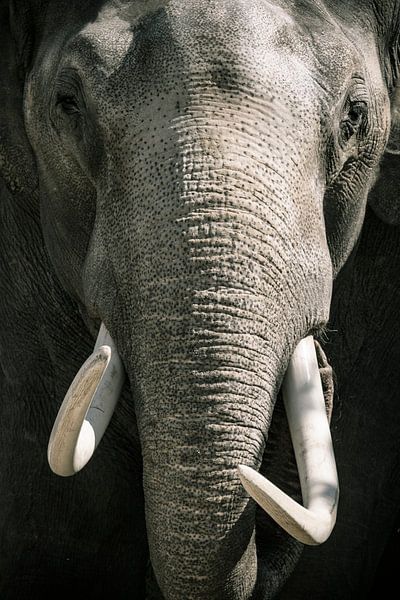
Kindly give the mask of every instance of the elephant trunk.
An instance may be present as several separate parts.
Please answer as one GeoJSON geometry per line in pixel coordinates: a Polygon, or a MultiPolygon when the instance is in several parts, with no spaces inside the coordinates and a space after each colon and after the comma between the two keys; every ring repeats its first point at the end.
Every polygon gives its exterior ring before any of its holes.
{"type": "MultiPolygon", "coordinates": [[[[259,467],[262,456],[280,376],[282,360],[270,346],[254,332],[246,332],[245,314],[225,316],[227,312],[234,313],[240,294],[227,289],[217,300],[212,292],[202,294],[202,303],[198,304],[192,327],[185,334],[166,335],[158,342],[155,331],[150,328],[148,342],[153,347],[142,368],[134,374],[141,389],[137,412],[142,443],[147,524],[152,563],[160,586],[167,599],[196,598],[221,599],[250,597],[257,577],[257,566],[254,532],[255,507],[248,499],[238,477],[237,466],[243,464],[259,467]]],[[[246,300],[250,309],[251,295],[246,300]]]]}
{"type": "Polygon", "coordinates": [[[157,253],[157,264],[151,263],[154,280],[142,278],[140,318],[132,332],[141,343],[133,352],[130,375],[137,388],[136,411],[142,444],[147,524],[151,559],[158,582],[167,600],[194,599],[249,599],[258,579],[255,537],[255,504],[249,502],[238,476],[237,465],[244,464],[258,469],[261,463],[275,401],[291,355],[299,340],[326,315],[330,289],[322,277],[326,263],[316,261],[315,251],[294,232],[284,231],[284,221],[278,234],[278,220],[266,219],[262,231],[256,211],[205,209],[203,204],[175,221],[178,225],[173,252],[157,253]]]}

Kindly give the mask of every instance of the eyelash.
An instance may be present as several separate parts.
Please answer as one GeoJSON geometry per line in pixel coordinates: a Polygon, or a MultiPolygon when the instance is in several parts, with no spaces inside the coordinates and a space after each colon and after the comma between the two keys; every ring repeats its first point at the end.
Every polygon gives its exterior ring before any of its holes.
{"type": "Polygon", "coordinates": [[[367,104],[363,101],[350,101],[346,117],[342,120],[340,128],[341,138],[342,143],[347,143],[356,134],[360,131],[365,123],[367,115],[367,104]]]}
{"type": "Polygon", "coordinates": [[[72,95],[61,95],[61,94],[57,96],[56,105],[58,107],[67,115],[74,115],[81,114],[76,100],[72,95]]]}

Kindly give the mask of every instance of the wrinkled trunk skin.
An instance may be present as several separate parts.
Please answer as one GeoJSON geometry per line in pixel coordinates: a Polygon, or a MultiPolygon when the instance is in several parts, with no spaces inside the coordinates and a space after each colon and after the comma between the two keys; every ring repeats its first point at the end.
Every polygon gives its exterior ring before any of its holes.
{"type": "Polygon", "coordinates": [[[91,280],[109,281],[107,296],[96,285],[85,293],[115,339],[135,393],[135,407],[142,447],[147,528],[152,566],[166,600],[249,600],[256,585],[258,568],[254,533],[255,507],[240,485],[236,469],[239,463],[260,467],[276,396],[291,353],[299,340],[315,326],[328,319],[331,272],[321,216],[311,223],[304,206],[308,198],[315,196],[315,207],[323,205],[313,178],[308,177],[311,160],[272,136],[266,125],[261,131],[253,115],[259,111],[259,101],[249,98],[226,101],[229,91],[221,91],[212,110],[200,80],[185,98],[165,93],[158,104],[144,106],[145,118],[164,112],[163,121],[154,120],[153,135],[159,142],[144,143],[140,124],[126,135],[119,154],[110,159],[86,268],[91,280]],[[279,166],[269,167],[264,148],[272,145],[281,158],[279,166]],[[112,305],[112,315],[103,308],[112,305]],[[125,159],[134,156],[134,165],[125,159]],[[166,132],[166,113],[170,124],[166,132]]]}
{"type": "MultiPolygon", "coordinates": [[[[194,229],[196,236],[188,239],[187,268],[179,270],[171,260],[169,273],[177,269],[181,276],[167,275],[168,265],[163,264],[161,270],[168,283],[169,292],[164,289],[161,298],[153,286],[143,309],[139,338],[142,346],[134,372],[139,390],[137,412],[143,455],[147,524],[152,561],[159,584],[166,598],[249,598],[254,588],[257,572],[254,538],[254,503],[249,503],[237,477],[236,466],[241,463],[260,466],[274,401],[287,359],[287,345],[292,348],[297,333],[287,324],[284,337],[279,338],[270,315],[275,309],[260,292],[261,279],[255,282],[254,273],[259,267],[259,251],[247,252],[239,276],[236,264],[227,257],[222,235],[225,225],[210,223],[211,213],[202,213],[202,220],[208,221],[206,231],[215,228],[215,236],[198,232],[198,215],[187,217],[184,222],[185,235],[194,229]],[[152,303],[150,293],[156,294],[152,303]]],[[[243,231],[243,237],[254,243],[249,231],[243,231]]],[[[270,302],[276,303],[275,293],[269,289],[270,302]]],[[[303,333],[306,326],[302,323],[297,329],[303,333]]],[[[290,316],[282,315],[285,325],[290,316]]]]}
{"type": "Polygon", "coordinates": [[[177,336],[166,335],[146,362],[139,423],[143,448],[148,531],[152,560],[159,583],[167,598],[180,598],[183,589],[189,598],[249,598],[255,582],[257,565],[253,535],[254,523],[254,506],[248,502],[236,476],[236,466],[240,463],[259,465],[272,408],[276,373],[280,371],[279,361],[270,346],[256,335],[252,313],[256,299],[250,295],[245,301],[246,308],[236,309],[243,301],[243,295],[229,289],[216,300],[213,292],[203,291],[192,303],[192,314],[185,326],[186,332],[177,336]],[[229,312],[244,311],[240,316],[225,316],[229,312]]]}

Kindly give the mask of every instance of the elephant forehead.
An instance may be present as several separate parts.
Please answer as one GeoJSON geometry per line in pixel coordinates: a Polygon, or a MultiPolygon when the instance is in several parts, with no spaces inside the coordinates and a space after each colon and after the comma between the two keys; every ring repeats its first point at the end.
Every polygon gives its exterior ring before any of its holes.
{"type": "Polygon", "coordinates": [[[92,52],[96,55],[98,67],[109,76],[121,66],[127,55],[134,39],[135,28],[140,21],[168,4],[170,0],[135,0],[113,0],[103,5],[99,11],[96,20],[86,25],[75,40],[75,46],[88,45],[92,52]]]}
{"type": "Polygon", "coordinates": [[[314,80],[325,88],[332,88],[333,96],[339,92],[336,82],[343,86],[343,73],[353,70],[354,51],[343,38],[333,22],[316,10],[312,3],[302,2],[303,11],[296,9],[298,2],[255,0],[192,0],[186,3],[179,0],[155,0],[145,1],[113,0],[103,5],[94,21],[87,24],[73,41],[72,49],[78,50],[77,63],[81,63],[83,49],[93,68],[103,76],[113,79],[115,74],[134,86],[140,81],[159,84],[167,77],[178,82],[195,74],[211,74],[211,80],[218,85],[238,86],[242,83],[258,82],[258,87],[270,88],[280,84],[306,99],[316,98],[308,74],[315,74],[314,80]]]}

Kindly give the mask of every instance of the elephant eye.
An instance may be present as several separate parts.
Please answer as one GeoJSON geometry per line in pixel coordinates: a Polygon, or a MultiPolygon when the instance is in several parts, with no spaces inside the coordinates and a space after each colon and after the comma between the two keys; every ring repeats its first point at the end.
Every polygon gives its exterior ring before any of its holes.
{"type": "Polygon", "coordinates": [[[57,97],[56,104],[57,108],[65,114],[68,115],[76,115],[81,114],[76,100],[73,96],[69,95],[58,95],[57,97]]]}
{"type": "Polygon", "coordinates": [[[342,145],[347,143],[349,140],[363,129],[367,118],[367,103],[363,101],[348,101],[346,114],[341,123],[340,130],[340,134],[342,145]]]}

